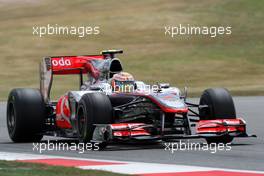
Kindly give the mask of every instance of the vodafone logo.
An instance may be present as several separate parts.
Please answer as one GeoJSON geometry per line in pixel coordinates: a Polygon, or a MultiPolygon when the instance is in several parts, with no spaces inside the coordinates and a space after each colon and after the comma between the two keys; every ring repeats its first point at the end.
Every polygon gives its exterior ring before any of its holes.
{"type": "Polygon", "coordinates": [[[57,60],[52,60],[52,65],[55,66],[71,66],[72,65],[70,60],[69,59],[65,59],[62,57],[61,59],[57,60]]]}

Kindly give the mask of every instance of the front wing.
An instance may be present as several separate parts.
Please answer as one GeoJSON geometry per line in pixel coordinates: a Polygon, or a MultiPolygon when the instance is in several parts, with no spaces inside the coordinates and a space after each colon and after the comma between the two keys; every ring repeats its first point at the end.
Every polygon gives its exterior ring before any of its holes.
{"type": "Polygon", "coordinates": [[[174,139],[195,138],[203,138],[216,137],[228,135],[234,137],[257,137],[254,135],[249,136],[246,132],[246,122],[242,119],[220,119],[218,120],[200,120],[197,125],[196,132],[193,134],[188,135],[184,134],[167,134],[159,129],[158,129],[152,125],[141,123],[130,123],[108,124],[95,124],[96,127],[94,133],[93,137],[93,141],[102,142],[111,142],[141,140],[170,140],[174,139]]]}

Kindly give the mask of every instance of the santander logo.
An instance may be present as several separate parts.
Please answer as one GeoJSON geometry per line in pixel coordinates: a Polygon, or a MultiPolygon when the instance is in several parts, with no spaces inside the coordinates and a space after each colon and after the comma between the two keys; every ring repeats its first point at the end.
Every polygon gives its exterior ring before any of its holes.
{"type": "Polygon", "coordinates": [[[70,60],[68,59],[64,59],[63,57],[58,60],[52,60],[52,65],[55,66],[71,66],[72,65],[70,60]]]}

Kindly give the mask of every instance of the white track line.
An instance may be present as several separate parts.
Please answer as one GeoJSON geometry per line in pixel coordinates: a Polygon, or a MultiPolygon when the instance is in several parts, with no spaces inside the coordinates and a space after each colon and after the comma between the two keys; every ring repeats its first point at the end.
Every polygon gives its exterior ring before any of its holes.
{"type": "Polygon", "coordinates": [[[216,171],[214,170],[221,171],[237,172],[244,173],[253,173],[264,174],[264,171],[244,170],[231,169],[215,168],[211,167],[191,166],[183,165],[169,164],[147,163],[141,162],[121,161],[111,160],[93,159],[73,157],[67,157],[48,155],[35,154],[19,153],[4,152],[0,152],[0,160],[26,160],[51,159],[55,158],[62,159],[83,160],[92,161],[111,162],[122,163],[120,164],[107,165],[85,166],[77,166],[77,168],[86,169],[91,169],[109,171],[118,173],[131,174],[136,174],[159,173],[167,173],[186,172],[209,171],[216,171]]]}
{"type": "Polygon", "coordinates": [[[173,173],[177,172],[204,171],[210,171],[213,169],[212,168],[189,166],[175,165],[161,164],[141,163],[129,163],[125,165],[115,165],[95,166],[81,166],[78,168],[86,169],[101,170],[119,173],[128,174],[139,174],[158,173],[173,173]]]}

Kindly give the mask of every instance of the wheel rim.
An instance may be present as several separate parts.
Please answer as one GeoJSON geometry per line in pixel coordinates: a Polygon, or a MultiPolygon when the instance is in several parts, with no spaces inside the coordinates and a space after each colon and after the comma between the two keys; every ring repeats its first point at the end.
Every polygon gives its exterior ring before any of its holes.
{"type": "Polygon", "coordinates": [[[14,132],[16,121],[15,113],[13,104],[11,102],[9,105],[9,110],[7,116],[7,122],[8,130],[10,134],[13,134],[14,132]]]}

